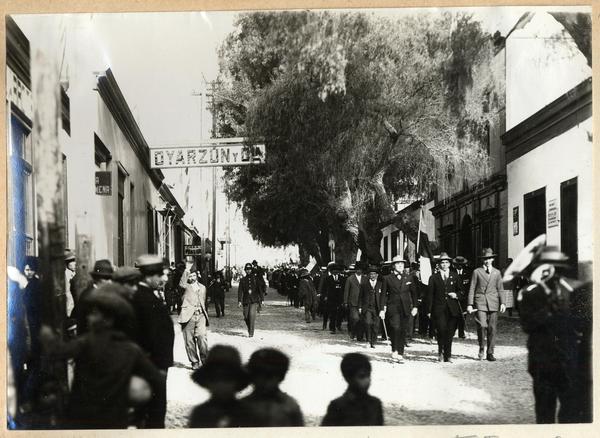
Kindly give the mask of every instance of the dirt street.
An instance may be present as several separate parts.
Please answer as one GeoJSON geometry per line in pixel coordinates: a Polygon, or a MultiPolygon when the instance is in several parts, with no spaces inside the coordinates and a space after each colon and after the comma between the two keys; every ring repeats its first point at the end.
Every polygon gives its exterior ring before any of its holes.
{"type": "MultiPolygon", "coordinates": [[[[258,347],[277,347],[291,357],[291,367],[281,389],[297,399],[303,411],[307,426],[318,426],[330,400],[342,394],[346,386],[339,369],[341,357],[347,352],[363,352],[371,357],[373,367],[371,393],[381,399],[384,404],[386,425],[497,424],[516,424],[535,423],[531,380],[526,370],[527,361],[525,343],[526,339],[519,326],[517,319],[503,316],[499,319],[496,362],[476,361],[478,351],[474,320],[470,317],[467,321],[467,339],[455,339],[453,347],[454,363],[437,363],[437,345],[426,339],[416,338],[407,350],[405,364],[391,362],[389,344],[380,340],[375,349],[368,348],[368,344],[351,341],[345,328],[336,334],[321,330],[321,320],[306,324],[303,310],[287,306],[286,299],[270,288],[262,311],[258,316],[254,338],[248,338],[241,312],[237,305],[237,290],[235,286],[226,295],[225,318],[215,318],[214,305],[210,305],[209,345],[228,344],[238,348],[245,362],[258,347]]],[[[169,370],[167,428],[185,428],[188,415],[192,407],[206,400],[208,393],[190,380],[191,371],[179,326],[176,322],[175,366],[169,370]]]]}

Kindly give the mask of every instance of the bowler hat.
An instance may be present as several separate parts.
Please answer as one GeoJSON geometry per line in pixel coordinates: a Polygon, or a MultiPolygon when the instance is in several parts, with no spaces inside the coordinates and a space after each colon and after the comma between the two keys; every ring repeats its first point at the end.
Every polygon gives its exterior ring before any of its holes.
{"type": "Polygon", "coordinates": [[[452,262],[453,259],[445,252],[441,252],[439,257],[437,260],[438,263],[445,260],[452,262]]]}
{"type": "Polygon", "coordinates": [[[140,271],[142,275],[162,274],[165,265],[163,258],[156,254],[143,254],[138,257],[135,263],[135,265],[140,271]]]}
{"type": "Polygon", "coordinates": [[[254,269],[253,265],[250,263],[246,263],[244,267],[244,270],[250,269],[254,269]]]}
{"type": "Polygon", "coordinates": [[[408,261],[403,258],[403,257],[399,255],[392,257],[392,264],[394,264],[400,262],[404,263],[405,265],[408,264],[408,261]]]}
{"type": "Polygon", "coordinates": [[[333,262],[329,264],[328,265],[328,270],[331,271],[342,271],[344,270],[344,266],[340,264],[333,262]]]}
{"type": "Polygon", "coordinates": [[[458,256],[454,258],[452,262],[456,265],[466,265],[468,262],[466,258],[462,256],[458,256]]]}
{"type": "Polygon", "coordinates": [[[110,261],[106,259],[102,259],[96,261],[90,274],[94,279],[111,279],[113,275],[114,271],[113,267],[110,261]]]}
{"type": "Polygon", "coordinates": [[[65,262],[72,261],[76,259],[75,253],[69,249],[65,249],[64,256],[64,258],[65,262]]]}
{"type": "Polygon", "coordinates": [[[375,265],[369,265],[367,271],[367,273],[373,273],[371,272],[379,273],[379,267],[378,267],[375,265]]]}
{"type": "Polygon", "coordinates": [[[219,379],[234,380],[237,384],[237,390],[239,391],[245,388],[249,384],[248,375],[242,366],[241,359],[238,351],[234,347],[223,345],[216,345],[211,348],[203,365],[192,374],[192,380],[202,387],[206,387],[207,383],[219,379]]]}
{"type": "Polygon", "coordinates": [[[492,258],[496,257],[496,255],[491,248],[485,248],[484,250],[483,248],[482,254],[480,257],[481,259],[485,259],[492,258]]]}
{"type": "Polygon", "coordinates": [[[139,269],[132,267],[126,266],[124,267],[120,267],[115,270],[112,277],[113,281],[120,283],[130,283],[135,282],[141,278],[141,273],[139,269]]]}

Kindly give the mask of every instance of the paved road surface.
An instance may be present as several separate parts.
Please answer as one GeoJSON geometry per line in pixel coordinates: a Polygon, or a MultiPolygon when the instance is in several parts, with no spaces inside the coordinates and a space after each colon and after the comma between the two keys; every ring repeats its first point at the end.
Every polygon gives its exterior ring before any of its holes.
{"type": "MultiPolygon", "coordinates": [[[[226,295],[225,318],[215,318],[214,305],[210,306],[209,346],[221,343],[238,347],[244,363],[255,349],[268,346],[279,348],[291,357],[291,367],[281,388],[297,399],[304,413],[307,425],[314,426],[319,424],[330,400],[342,394],[346,386],[338,367],[344,353],[359,351],[371,356],[373,369],[371,393],[384,401],[386,425],[455,424],[515,424],[534,423],[533,400],[530,378],[526,371],[526,357],[525,338],[515,318],[500,317],[496,362],[479,361],[475,359],[478,351],[474,323],[471,318],[466,340],[455,339],[453,348],[454,363],[437,363],[437,345],[418,337],[406,351],[406,363],[398,364],[391,361],[389,345],[380,341],[376,349],[370,349],[367,344],[350,341],[346,329],[335,335],[321,329],[321,320],[308,324],[303,320],[304,311],[287,305],[286,299],[270,288],[262,313],[257,318],[255,336],[248,339],[241,312],[237,305],[237,290],[234,286],[226,295]]],[[[193,383],[179,325],[175,323],[175,366],[169,370],[167,428],[185,427],[190,409],[208,398],[207,392],[193,383]]]]}

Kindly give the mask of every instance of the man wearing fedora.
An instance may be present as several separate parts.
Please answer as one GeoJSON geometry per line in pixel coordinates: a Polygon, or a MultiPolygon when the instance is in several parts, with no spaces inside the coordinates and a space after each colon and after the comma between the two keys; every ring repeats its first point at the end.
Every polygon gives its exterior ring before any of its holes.
{"type": "Polygon", "coordinates": [[[460,290],[457,275],[450,270],[452,258],[446,253],[442,252],[437,260],[438,266],[437,272],[433,274],[429,280],[428,297],[427,301],[428,309],[428,313],[436,327],[438,347],[438,362],[451,362],[452,344],[453,339],[461,313],[459,302],[460,296],[460,290]]]}
{"type": "Polygon", "coordinates": [[[503,312],[505,311],[503,292],[502,276],[499,270],[492,266],[493,261],[496,256],[491,248],[485,248],[482,252],[482,267],[475,269],[472,275],[468,298],[468,305],[467,310],[470,314],[475,311],[473,306],[476,306],[476,311],[477,333],[479,345],[479,352],[478,356],[479,360],[483,360],[485,344],[484,343],[484,335],[487,334],[487,354],[485,356],[488,361],[495,361],[494,352],[498,311],[503,312]]]}
{"type": "Polygon", "coordinates": [[[388,333],[391,340],[392,354],[392,358],[402,363],[404,352],[409,317],[417,315],[417,291],[416,284],[413,277],[404,274],[404,268],[407,263],[401,256],[395,256],[392,260],[392,272],[383,278],[382,286],[380,319],[385,320],[386,314],[389,313],[390,329],[388,333]]]}
{"type": "Polygon", "coordinates": [[[323,288],[323,294],[325,294],[325,304],[326,312],[323,318],[323,330],[325,330],[328,318],[329,320],[329,326],[331,333],[335,334],[341,327],[343,317],[342,312],[343,297],[344,283],[345,279],[341,273],[344,267],[336,263],[334,263],[329,266],[328,267],[331,273],[325,280],[323,288]]]}
{"type": "Polygon", "coordinates": [[[378,266],[370,265],[368,269],[368,279],[364,282],[362,282],[359,299],[359,311],[363,319],[366,329],[366,336],[371,348],[375,348],[380,310],[380,304],[382,289],[382,282],[378,277],[379,271],[378,266]]]}
{"type": "MultiPolygon", "coordinates": [[[[141,274],[141,279],[138,285],[138,289],[133,298],[133,304],[138,324],[138,343],[146,352],[156,367],[166,372],[173,364],[174,329],[168,308],[161,297],[159,291],[167,281],[167,271],[164,261],[158,254],[146,254],[138,257],[135,263],[141,274]]],[[[146,428],[164,428],[164,424],[166,412],[166,389],[159,391],[144,408],[142,413],[146,428]]]]}
{"type": "Polygon", "coordinates": [[[114,271],[113,267],[110,261],[106,259],[102,259],[96,261],[90,274],[92,281],[90,285],[80,293],[73,309],[72,316],[76,321],[78,335],[87,332],[87,316],[91,309],[88,299],[92,291],[96,289],[100,286],[111,282],[114,271]]]}
{"type": "Polygon", "coordinates": [[[456,274],[458,278],[458,285],[460,289],[460,297],[459,301],[461,309],[461,316],[458,321],[458,332],[459,338],[465,339],[465,321],[464,312],[467,306],[467,300],[471,275],[467,268],[468,260],[464,257],[459,255],[454,258],[452,262],[456,274]]]}
{"type": "Polygon", "coordinates": [[[367,281],[363,274],[363,266],[361,263],[357,263],[355,267],[355,271],[353,275],[349,276],[345,283],[344,290],[344,306],[348,312],[348,329],[350,338],[353,339],[362,340],[362,336],[360,324],[359,305],[359,299],[361,287],[367,281]]]}

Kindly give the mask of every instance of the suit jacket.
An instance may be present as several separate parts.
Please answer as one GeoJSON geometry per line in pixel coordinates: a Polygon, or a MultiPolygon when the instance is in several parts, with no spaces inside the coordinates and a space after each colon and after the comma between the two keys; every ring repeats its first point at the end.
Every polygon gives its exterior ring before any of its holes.
{"type": "Polygon", "coordinates": [[[383,425],[384,423],[382,403],[379,399],[368,394],[357,394],[348,389],[342,396],[331,401],[329,405],[325,416],[322,421],[322,426],[356,426],[383,425]]]}
{"type": "Polygon", "coordinates": [[[207,326],[209,325],[208,318],[208,314],[206,310],[207,292],[206,287],[200,283],[194,284],[187,284],[183,296],[181,310],[178,319],[178,323],[187,323],[196,311],[201,312],[205,317],[207,326]]]}
{"type": "Polygon", "coordinates": [[[317,303],[317,295],[316,290],[313,283],[310,279],[306,278],[301,278],[299,284],[299,298],[303,300],[305,308],[310,308],[317,303]]]}
{"type": "Polygon", "coordinates": [[[238,289],[238,301],[245,305],[253,303],[262,303],[263,299],[262,288],[257,279],[254,275],[250,275],[242,278],[240,281],[238,289]]]}
{"type": "Polygon", "coordinates": [[[474,270],[472,275],[468,298],[468,304],[474,306],[479,310],[488,311],[499,311],[500,304],[504,304],[502,277],[500,271],[492,266],[490,274],[486,274],[485,268],[481,267],[474,270]]]}
{"type": "Polygon", "coordinates": [[[368,278],[365,282],[362,282],[361,287],[359,301],[359,307],[362,309],[363,313],[368,311],[373,312],[377,315],[381,309],[380,305],[382,290],[383,285],[381,280],[378,278],[373,288],[368,278]]]}
{"type": "Polygon", "coordinates": [[[325,280],[323,288],[323,293],[325,294],[328,308],[335,308],[339,306],[343,303],[344,293],[344,283],[345,279],[342,275],[338,275],[337,281],[335,280],[333,275],[329,275],[325,280]]]}
{"type": "Polygon", "coordinates": [[[439,271],[430,277],[429,283],[427,304],[428,302],[428,313],[432,313],[434,315],[442,314],[448,308],[452,316],[459,317],[461,314],[461,309],[459,305],[461,291],[457,274],[449,271],[448,278],[444,281],[439,271]],[[449,298],[448,294],[454,292],[458,295],[458,299],[449,298]]]}
{"type": "Polygon", "coordinates": [[[458,278],[458,286],[460,290],[461,300],[461,304],[466,310],[467,300],[470,288],[471,277],[472,273],[471,270],[463,269],[461,273],[458,272],[458,270],[451,270],[456,274],[458,278]]]}
{"type": "Polygon", "coordinates": [[[344,304],[348,304],[355,307],[359,306],[359,301],[360,291],[362,286],[365,282],[367,280],[365,275],[361,275],[361,281],[359,282],[357,277],[353,274],[346,280],[344,290],[344,298],[343,300],[344,304]]]}
{"type": "MultiPolygon", "coordinates": [[[[413,307],[417,307],[417,286],[412,275],[406,275],[402,274],[399,280],[395,273],[384,276],[382,283],[382,290],[380,308],[382,309],[387,306],[390,310],[399,305],[403,316],[409,316],[413,307]]],[[[391,310],[392,312],[396,312],[396,310],[391,310]]]]}
{"type": "Polygon", "coordinates": [[[151,360],[158,368],[165,369],[173,365],[174,326],[169,313],[163,301],[155,296],[153,290],[144,283],[139,283],[138,290],[134,295],[132,303],[136,314],[138,326],[138,343],[149,355],[151,360]]]}

